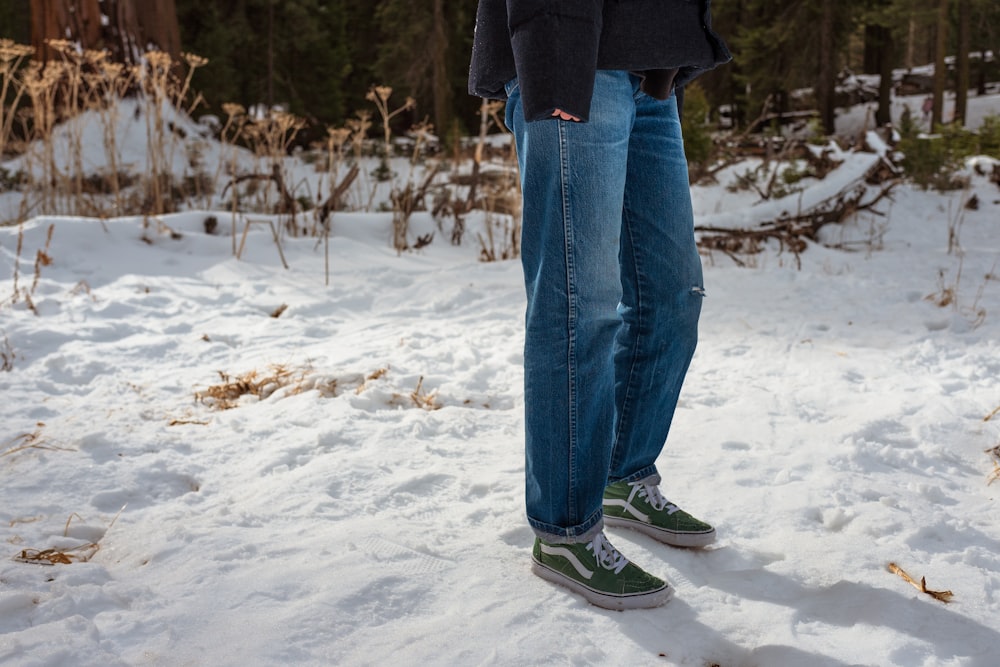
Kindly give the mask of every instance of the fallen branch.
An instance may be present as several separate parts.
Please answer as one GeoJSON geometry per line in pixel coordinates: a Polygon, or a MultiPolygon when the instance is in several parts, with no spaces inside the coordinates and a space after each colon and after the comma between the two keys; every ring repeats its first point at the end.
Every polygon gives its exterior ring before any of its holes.
{"type": "Polygon", "coordinates": [[[888,569],[922,592],[946,604],[951,601],[953,594],[950,590],[946,591],[935,591],[927,588],[925,579],[923,576],[918,584],[913,578],[894,563],[889,563],[888,569]]]}
{"type": "Polygon", "coordinates": [[[889,197],[898,180],[893,180],[883,184],[875,196],[866,201],[870,188],[863,184],[858,184],[820,202],[809,209],[795,215],[784,214],[778,218],[760,222],[757,228],[726,228],[700,225],[695,227],[695,231],[701,233],[698,239],[699,248],[722,251],[735,259],[735,254],[755,254],[761,251],[765,241],[778,240],[783,251],[787,248],[797,256],[806,249],[808,242],[817,240],[819,231],[824,225],[841,223],[860,212],[870,210],[884,198],[889,197]]]}

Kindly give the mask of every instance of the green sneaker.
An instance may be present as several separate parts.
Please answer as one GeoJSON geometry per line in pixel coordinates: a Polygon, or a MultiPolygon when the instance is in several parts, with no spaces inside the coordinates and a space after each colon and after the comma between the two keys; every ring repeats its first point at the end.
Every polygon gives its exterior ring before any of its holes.
{"type": "Polygon", "coordinates": [[[628,560],[612,546],[603,533],[599,533],[589,543],[551,544],[536,538],[533,550],[533,572],[541,578],[566,587],[580,594],[590,603],[603,608],[615,610],[650,608],[662,605],[671,599],[674,591],[666,582],[649,574],[628,560]]]}
{"type": "Polygon", "coordinates": [[[620,481],[606,486],[603,501],[604,520],[606,525],[631,528],[643,532],[657,540],[672,546],[685,547],[702,547],[713,543],[716,538],[715,528],[695,518],[668,501],[661,495],[657,484],[641,481],[632,483],[620,481]]]}

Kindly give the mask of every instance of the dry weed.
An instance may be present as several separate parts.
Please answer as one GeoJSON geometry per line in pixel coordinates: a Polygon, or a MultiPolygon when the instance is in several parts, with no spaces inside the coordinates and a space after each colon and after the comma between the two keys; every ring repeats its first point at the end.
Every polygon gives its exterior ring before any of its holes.
{"type": "Polygon", "coordinates": [[[378,369],[366,376],[362,382],[355,391],[356,394],[362,394],[368,387],[369,382],[374,382],[386,375],[390,368],[387,366],[378,369]]]}
{"type": "Polygon", "coordinates": [[[6,456],[30,449],[34,449],[54,451],[74,451],[70,448],[62,447],[48,443],[42,436],[42,428],[46,425],[38,421],[36,430],[31,433],[27,433],[19,435],[5,442],[3,446],[10,448],[0,453],[0,457],[6,456]]]}
{"type": "MultiPolygon", "coordinates": [[[[69,565],[75,562],[88,562],[101,548],[99,542],[88,542],[72,548],[51,548],[42,550],[32,549],[24,549],[13,559],[18,562],[51,566],[59,564],[69,565]]],[[[74,518],[84,521],[83,517],[74,512],[68,517],[64,527],[63,537],[67,537],[72,522],[74,518]]],[[[125,508],[123,505],[104,532],[105,536],[111,529],[125,508]]]]}
{"type": "Polygon", "coordinates": [[[919,583],[897,565],[894,563],[889,563],[888,567],[889,571],[899,576],[920,591],[946,604],[951,601],[954,595],[950,590],[944,591],[935,591],[927,588],[925,578],[922,576],[919,583]]]}
{"type": "Polygon", "coordinates": [[[15,353],[6,335],[4,335],[3,341],[0,345],[0,370],[7,372],[11,371],[14,366],[15,353]]]}
{"type": "MultiPolygon", "coordinates": [[[[993,460],[994,468],[992,472],[988,476],[987,481],[987,485],[991,484],[995,481],[1000,480],[1000,443],[998,445],[992,448],[985,450],[985,453],[989,454],[993,460]]],[[[993,414],[997,414],[995,410],[993,414]]]]}
{"type": "Polygon", "coordinates": [[[21,65],[34,51],[31,47],[20,45],[8,39],[0,39],[0,98],[4,103],[0,105],[0,155],[3,155],[12,130],[16,110],[25,91],[23,79],[20,72],[21,65]]]}
{"type": "Polygon", "coordinates": [[[423,385],[424,377],[420,375],[415,390],[408,395],[417,407],[430,411],[439,409],[443,406],[437,403],[437,390],[426,392],[423,389],[423,385]]]}
{"type": "Polygon", "coordinates": [[[54,231],[54,224],[50,224],[47,233],[45,245],[43,249],[37,251],[34,266],[34,275],[32,285],[29,293],[33,295],[35,292],[40,279],[41,269],[42,266],[50,266],[53,260],[49,254],[50,247],[54,231]]]}
{"type": "Polygon", "coordinates": [[[198,420],[172,419],[168,424],[168,426],[185,425],[209,425],[210,421],[198,420]]]}
{"type": "Polygon", "coordinates": [[[393,91],[392,87],[383,85],[381,86],[373,86],[366,95],[366,99],[374,103],[382,119],[384,157],[388,159],[391,155],[391,135],[390,120],[399,114],[415,107],[416,101],[411,97],[407,97],[402,105],[394,110],[390,111],[389,106],[389,99],[393,91]]]}
{"type": "Polygon", "coordinates": [[[217,371],[223,383],[211,386],[204,391],[195,393],[196,400],[214,409],[224,410],[236,407],[240,398],[246,395],[256,396],[260,400],[264,400],[279,389],[300,381],[308,371],[295,372],[283,366],[273,365],[268,374],[260,374],[255,369],[235,378],[222,371],[217,371]]]}
{"type": "Polygon", "coordinates": [[[50,549],[41,550],[31,549],[24,549],[13,559],[18,562],[51,566],[59,564],[71,564],[75,562],[86,562],[90,560],[100,547],[95,543],[89,543],[69,550],[50,549]],[[81,553],[72,553],[77,551],[81,553]]]}

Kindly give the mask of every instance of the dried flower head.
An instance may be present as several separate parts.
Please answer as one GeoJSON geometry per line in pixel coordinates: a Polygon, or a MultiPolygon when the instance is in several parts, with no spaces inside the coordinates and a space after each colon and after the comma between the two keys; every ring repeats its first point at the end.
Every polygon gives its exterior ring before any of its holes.
{"type": "Polygon", "coordinates": [[[223,110],[230,118],[242,116],[246,115],[246,109],[242,105],[234,103],[224,103],[222,106],[223,110]]]}
{"type": "Polygon", "coordinates": [[[64,39],[51,39],[46,41],[46,43],[49,47],[58,52],[65,55],[75,55],[78,51],[79,46],[75,43],[64,39]]]}
{"type": "Polygon", "coordinates": [[[172,59],[168,53],[162,51],[155,50],[146,52],[145,57],[152,70],[165,70],[170,68],[172,64],[172,59]]]}
{"type": "Polygon", "coordinates": [[[13,61],[33,54],[34,50],[30,47],[18,44],[8,39],[0,39],[0,61],[5,62],[13,61]]]}
{"type": "Polygon", "coordinates": [[[345,142],[351,134],[352,130],[346,127],[341,127],[339,128],[327,128],[328,141],[331,146],[336,146],[345,142]]]}
{"type": "Polygon", "coordinates": [[[371,101],[381,100],[383,103],[387,102],[393,91],[392,87],[383,85],[381,86],[373,86],[371,90],[370,89],[365,98],[371,101]]]}
{"type": "Polygon", "coordinates": [[[181,55],[190,67],[194,69],[208,64],[208,59],[192,53],[184,52],[181,55]]]}

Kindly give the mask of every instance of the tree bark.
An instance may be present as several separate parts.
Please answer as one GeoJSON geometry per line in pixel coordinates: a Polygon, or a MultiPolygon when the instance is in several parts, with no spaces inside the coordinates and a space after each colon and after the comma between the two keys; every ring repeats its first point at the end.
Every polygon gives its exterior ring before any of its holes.
{"type": "Polygon", "coordinates": [[[880,43],[878,51],[879,55],[878,67],[880,76],[879,93],[879,104],[875,117],[877,125],[882,126],[891,123],[892,85],[892,76],[895,47],[891,28],[880,25],[879,30],[880,43]]]}
{"type": "Polygon", "coordinates": [[[969,54],[971,47],[971,0],[958,0],[958,40],[956,59],[956,95],[954,120],[964,126],[966,122],[968,93],[970,84],[970,69],[969,54]]]}
{"type": "Polygon", "coordinates": [[[48,40],[65,39],[78,40],[87,48],[94,48],[101,38],[101,13],[98,0],[31,0],[31,37],[37,60],[44,63],[57,56],[55,52],[45,44],[48,40]]]}
{"type": "Polygon", "coordinates": [[[448,39],[444,16],[443,0],[433,0],[433,40],[432,51],[433,68],[432,77],[435,130],[439,137],[444,137],[449,130],[449,120],[451,104],[451,87],[448,79],[447,60],[448,39]]]}
{"type": "Polygon", "coordinates": [[[54,55],[44,42],[54,39],[68,39],[79,44],[83,49],[108,50],[113,60],[129,63],[137,63],[150,44],[167,53],[176,60],[180,57],[180,36],[175,0],[51,0],[31,0],[32,44],[36,50],[37,58],[43,62],[54,55]]]}
{"type": "Polygon", "coordinates": [[[835,115],[836,101],[835,97],[836,77],[836,57],[833,39],[835,17],[834,12],[834,0],[823,0],[820,28],[819,63],[819,80],[817,88],[817,100],[825,133],[831,135],[835,133],[835,115]]]}
{"type": "Polygon", "coordinates": [[[945,60],[947,45],[948,12],[949,0],[939,0],[934,55],[933,101],[931,123],[932,127],[943,122],[944,93],[946,88],[947,72],[945,60]]]}

